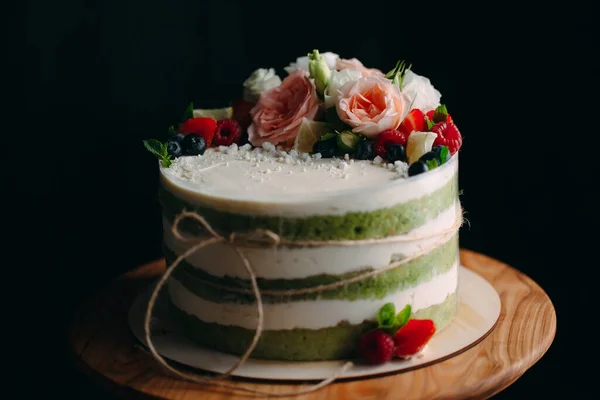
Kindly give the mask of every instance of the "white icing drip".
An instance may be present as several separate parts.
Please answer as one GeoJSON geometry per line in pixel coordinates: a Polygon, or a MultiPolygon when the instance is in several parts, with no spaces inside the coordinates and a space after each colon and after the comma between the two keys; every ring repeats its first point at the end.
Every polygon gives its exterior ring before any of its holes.
{"type": "MultiPolygon", "coordinates": [[[[437,276],[430,280],[414,287],[391,294],[381,299],[341,300],[318,300],[298,301],[276,304],[264,304],[264,330],[284,330],[298,328],[316,329],[335,326],[341,321],[345,320],[352,324],[359,324],[368,319],[374,319],[380,307],[389,302],[393,302],[398,310],[409,304],[414,312],[443,302],[447,296],[456,292],[458,284],[458,276],[459,266],[457,262],[452,269],[437,276]]],[[[173,278],[169,282],[168,290],[174,305],[183,311],[206,322],[243,327],[247,329],[256,329],[256,304],[246,304],[218,303],[200,298],[188,290],[178,281],[173,278]]]]}

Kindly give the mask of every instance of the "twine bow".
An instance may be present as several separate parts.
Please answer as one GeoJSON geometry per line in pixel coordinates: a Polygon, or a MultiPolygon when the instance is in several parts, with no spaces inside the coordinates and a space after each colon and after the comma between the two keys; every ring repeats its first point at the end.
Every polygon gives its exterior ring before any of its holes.
{"type": "Polygon", "coordinates": [[[242,365],[247,361],[260,339],[263,329],[264,318],[262,294],[283,296],[314,293],[334,289],[370,278],[403,265],[431,251],[449,239],[449,237],[459,230],[463,223],[462,209],[457,206],[457,218],[451,228],[421,236],[396,236],[377,239],[326,241],[293,241],[285,240],[270,230],[259,229],[246,233],[233,232],[226,238],[213,229],[205,219],[195,212],[185,211],[177,215],[171,229],[173,236],[184,243],[194,244],[190,248],[176,258],[161,277],[152,292],[147,305],[144,322],[145,339],[151,354],[158,363],[178,377],[198,383],[211,384],[243,392],[275,397],[283,397],[313,392],[326,386],[341,376],[355,364],[349,361],[330,377],[314,385],[288,392],[275,393],[230,384],[222,381],[229,377],[242,365]],[[234,247],[243,264],[251,283],[251,289],[235,288],[200,279],[202,283],[230,291],[242,293],[252,293],[256,299],[257,325],[251,344],[237,362],[225,372],[215,377],[207,377],[184,372],[170,365],[157,351],[151,339],[151,322],[153,310],[159,293],[177,266],[189,256],[204,247],[219,243],[229,243],[234,247]],[[441,236],[441,239],[409,256],[379,269],[369,271],[350,278],[328,284],[305,288],[284,290],[260,290],[258,286],[253,268],[242,250],[243,247],[254,246],[274,247],[285,245],[297,247],[352,246],[366,244],[404,242],[431,238],[441,236]],[[186,238],[180,233],[179,224],[185,219],[192,219],[199,223],[210,236],[186,238]]]}

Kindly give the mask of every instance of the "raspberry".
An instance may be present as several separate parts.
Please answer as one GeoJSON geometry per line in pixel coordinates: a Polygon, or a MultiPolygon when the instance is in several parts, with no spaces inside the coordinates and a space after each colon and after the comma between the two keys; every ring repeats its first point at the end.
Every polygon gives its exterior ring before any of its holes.
{"type": "Polygon", "coordinates": [[[440,122],[436,124],[432,127],[430,131],[436,133],[437,137],[434,141],[433,146],[439,145],[443,145],[448,147],[451,155],[455,154],[459,150],[462,145],[462,137],[456,125],[452,122],[445,121],[447,122],[440,122]]]}
{"type": "Polygon", "coordinates": [[[382,364],[388,361],[394,356],[395,346],[393,338],[382,329],[376,328],[366,333],[360,338],[359,345],[359,350],[362,357],[371,364],[382,364]]]}
{"type": "Polygon", "coordinates": [[[377,155],[384,159],[388,158],[387,157],[387,149],[389,145],[394,144],[400,144],[405,147],[406,147],[408,135],[407,133],[401,132],[395,129],[390,129],[380,133],[377,137],[375,143],[375,151],[377,155]]]}
{"type": "Polygon", "coordinates": [[[442,122],[453,122],[452,118],[451,118],[450,114],[448,114],[444,117],[443,118],[443,114],[438,114],[438,116],[434,118],[435,112],[435,110],[429,110],[426,115],[431,121],[435,123],[442,122]]]}
{"type": "Polygon", "coordinates": [[[232,119],[225,119],[217,122],[214,138],[214,144],[218,146],[228,146],[232,144],[237,142],[241,137],[242,132],[239,123],[232,119]]]}
{"type": "Polygon", "coordinates": [[[200,118],[191,118],[181,124],[179,128],[179,132],[185,135],[190,134],[196,134],[204,138],[207,148],[211,145],[217,124],[217,123],[214,119],[206,117],[200,118]]]}
{"type": "Polygon", "coordinates": [[[395,356],[402,358],[409,357],[417,353],[424,348],[424,347],[435,333],[436,329],[434,322],[428,319],[426,320],[411,319],[402,327],[395,333],[393,340],[395,344],[395,356]]]}

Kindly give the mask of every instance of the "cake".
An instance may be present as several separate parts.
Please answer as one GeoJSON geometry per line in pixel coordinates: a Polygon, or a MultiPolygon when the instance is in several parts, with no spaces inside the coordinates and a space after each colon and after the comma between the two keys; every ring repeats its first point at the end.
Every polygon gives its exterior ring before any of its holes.
{"type": "Polygon", "coordinates": [[[261,335],[251,357],[294,361],[351,359],[362,355],[374,362],[389,359],[384,340],[392,340],[395,355],[406,358],[423,349],[429,339],[449,325],[457,312],[459,272],[458,227],[462,218],[458,188],[458,152],[463,140],[439,93],[428,79],[413,72],[403,60],[387,73],[365,66],[355,58],[345,59],[336,54],[314,51],[285,67],[285,78],[280,78],[273,69],[257,69],[243,84],[239,99],[223,109],[195,109],[191,103],[179,123],[170,128],[167,140],[145,140],[146,148],[159,157],[159,197],[163,218],[165,258],[168,266],[195,244],[194,239],[211,236],[195,218],[178,220],[176,235],[172,226],[182,212],[192,212],[204,219],[221,241],[202,247],[179,262],[167,282],[170,315],[187,337],[201,345],[224,353],[243,354],[249,347],[257,328],[257,306],[245,260],[251,267],[261,292],[263,319],[261,335]],[[384,271],[324,291],[288,292],[343,281],[376,271],[384,271]],[[257,242],[235,238],[261,236],[257,242]],[[401,347],[415,347],[402,355],[401,347]]]}

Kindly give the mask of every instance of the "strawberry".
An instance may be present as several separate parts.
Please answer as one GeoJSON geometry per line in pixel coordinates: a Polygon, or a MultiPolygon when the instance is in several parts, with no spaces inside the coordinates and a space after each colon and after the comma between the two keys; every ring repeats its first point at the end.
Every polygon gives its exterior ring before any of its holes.
{"type": "Polygon", "coordinates": [[[382,329],[376,328],[365,333],[359,340],[359,352],[364,359],[371,364],[382,364],[392,359],[395,350],[394,345],[394,339],[382,329]]]}
{"type": "Polygon", "coordinates": [[[453,121],[445,105],[442,104],[435,109],[436,110],[431,110],[427,112],[426,116],[435,124],[435,123],[444,122],[453,122],[453,121]]]}
{"type": "Polygon", "coordinates": [[[216,127],[217,123],[214,119],[210,118],[191,118],[179,125],[179,132],[185,135],[193,133],[203,137],[206,143],[206,147],[210,147],[212,142],[216,127]]]}
{"type": "Polygon", "coordinates": [[[427,125],[425,118],[425,114],[419,109],[412,109],[408,114],[403,120],[398,128],[399,131],[404,132],[408,136],[412,131],[416,131],[420,132],[422,131],[426,131],[427,125]]]}
{"type": "Polygon", "coordinates": [[[386,160],[387,154],[387,148],[392,144],[400,144],[405,147],[406,147],[408,137],[408,133],[405,133],[395,129],[389,129],[380,133],[377,137],[375,141],[375,154],[382,158],[386,160]]]}
{"type": "Polygon", "coordinates": [[[245,131],[252,121],[250,111],[254,106],[255,104],[246,100],[242,97],[240,97],[231,104],[233,110],[233,114],[232,119],[236,120],[239,124],[242,129],[245,131]]]}
{"type": "Polygon", "coordinates": [[[395,351],[395,356],[402,358],[409,357],[421,351],[434,334],[436,330],[434,322],[428,319],[424,320],[415,319],[411,319],[394,334],[395,351]]]}
{"type": "Polygon", "coordinates": [[[433,146],[440,145],[447,146],[449,150],[452,155],[456,153],[462,145],[462,137],[456,125],[452,122],[447,121],[445,122],[440,122],[434,125],[429,131],[436,133],[437,137],[434,141],[433,146]]]}

